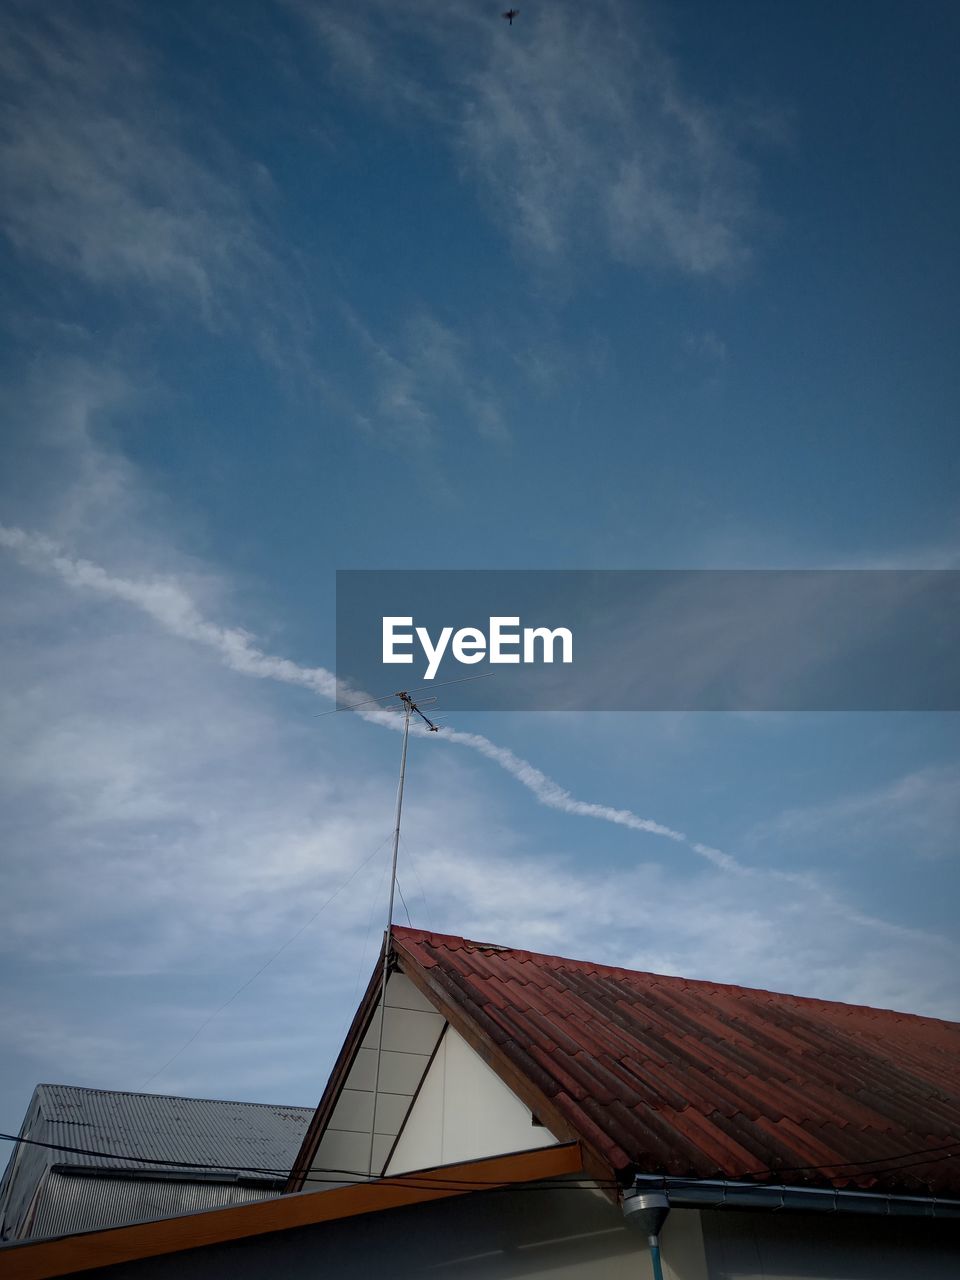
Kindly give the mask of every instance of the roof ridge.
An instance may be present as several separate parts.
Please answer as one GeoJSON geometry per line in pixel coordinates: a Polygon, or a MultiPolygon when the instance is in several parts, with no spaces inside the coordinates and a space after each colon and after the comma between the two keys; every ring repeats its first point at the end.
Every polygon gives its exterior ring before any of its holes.
{"type": "Polygon", "coordinates": [[[479,941],[426,929],[416,929],[393,924],[392,933],[398,936],[398,941],[418,939],[422,941],[435,940],[435,945],[454,943],[479,950],[506,952],[583,968],[590,968],[610,973],[651,978],[666,982],[772,997],[778,1000],[798,1001],[806,1005],[837,1007],[868,1014],[892,1016],[898,1018],[913,1019],[952,1028],[960,1027],[960,1022],[931,1015],[884,1007],[853,1003],[824,997],[777,991],[770,988],[752,987],[706,978],[697,978],[628,968],[596,961],[479,941]]]}
{"type": "Polygon", "coordinates": [[[280,1103],[271,1103],[233,1099],[223,1099],[128,1090],[109,1089],[90,1086],[82,1086],[48,1081],[38,1083],[35,1087],[35,1092],[44,1089],[63,1089],[89,1094],[159,1099],[182,1102],[193,1102],[231,1106],[257,1107],[274,1110],[301,1111],[313,1114],[314,1107],[280,1103]]]}

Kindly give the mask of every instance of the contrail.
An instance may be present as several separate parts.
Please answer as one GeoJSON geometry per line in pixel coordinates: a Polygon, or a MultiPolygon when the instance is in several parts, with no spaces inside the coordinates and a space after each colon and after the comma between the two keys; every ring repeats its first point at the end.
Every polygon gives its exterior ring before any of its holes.
{"type": "Polygon", "coordinates": [[[441,728],[439,734],[444,739],[472,749],[498,765],[531,791],[541,804],[567,813],[594,818],[666,838],[678,843],[690,844],[684,834],[650,819],[641,817],[631,811],[579,800],[537,768],[508,749],[497,745],[483,735],[441,728]]]}
{"type": "MultiPolygon", "coordinates": [[[[90,560],[68,556],[53,539],[18,528],[0,525],[0,546],[9,549],[26,568],[56,576],[75,589],[118,600],[140,609],[170,634],[205,646],[218,654],[226,667],[240,674],[302,687],[330,701],[337,700],[338,686],[336,675],[322,667],[307,667],[263,651],[248,631],[216,625],[205,619],[184,587],[171,578],[137,580],[114,575],[90,560]]],[[[643,832],[684,846],[725,873],[747,877],[766,875],[815,893],[823,906],[853,923],[901,936],[922,937],[928,946],[932,936],[860,913],[844,904],[810,878],[794,873],[749,867],[727,853],[688,837],[683,833],[632,811],[580,800],[532,764],[480,734],[441,728],[437,736],[447,741],[468,748],[499,766],[529,791],[542,805],[568,814],[591,818],[643,832]]],[[[353,712],[368,722],[397,731],[402,726],[398,717],[379,707],[359,707],[353,712]]],[[[424,726],[411,725],[411,733],[428,733],[424,726]]]]}
{"type": "MultiPolygon", "coordinates": [[[[172,635],[204,646],[216,652],[227,667],[239,674],[303,687],[331,701],[337,698],[338,684],[335,674],[322,667],[307,667],[263,651],[245,629],[218,626],[205,619],[184,587],[172,578],[132,579],[115,575],[88,559],[71,557],[51,538],[0,524],[0,545],[11,551],[23,565],[36,571],[54,574],[71,587],[136,606],[172,635]]],[[[631,811],[579,800],[534,765],[482,735],[441,728],[439,736],[449,742],[471,749],[500,767],[534,795],[540,804],[566,813],[593,818],[657,836],[694,848],[683,833],[631,811]]],[[[397,717],[376,706],[359,708],[353,713],[370,722],[395,730],[400,726],[397,717]]],[[[720,865],[713,851],[708,855],[693,849],[720,865]]]]}
{"type": "Polygon", "coordinates": [[[57,543],[44,536],[0,525],[0,545],[10,549],[27,568],[55,574],[72,587],[134,605],[175,636],[204,645],[218,653],[227,667],[240,674],[298,685],[330,699],[336,699],[337,683],[335,676],[323,668],[306,668],[289,660],[266,654],[254,644],[251,635],[242,629],[220,627],[205,620],[184,588],[170,578],[140,581],[112,575],[92,561],[65,556],[57,543]]]}

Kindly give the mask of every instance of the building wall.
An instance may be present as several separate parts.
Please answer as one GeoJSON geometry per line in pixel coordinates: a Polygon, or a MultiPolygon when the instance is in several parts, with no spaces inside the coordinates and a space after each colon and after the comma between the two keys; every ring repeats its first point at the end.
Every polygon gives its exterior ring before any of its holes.
{"type": "Polygon", "coordinates": [[[317,1150],[306,1185],[310,1187],[310,1179],[346,1182],[381,1173],[404,1122],[445,1027],[445,1020],[402,973],[391,973],[387,990],[379,1074],[377,1068],[382,1007],[379,1003],[355,1057],[317,1150]],[[371,1126],[376,1116],[371,1169],[371,1126]]]}
{"type": "MultiPolygon", "coordinates": [[[[600,1191],[546,1186],[479,1193],[440,1203],[412,1207],[114,1267],[88,1275],[110,1280],[274,1280],[409,1280],[415,1277],[437,1280],[653,1280],[644,1236],[624,1224],[620,1211],[600,1191]]],[[[698,1211],[674,1211],[664,1231],[665,1280],[705,1280],[698,1211]],[[685,1259],[683,1271],[673,1269],[671,1258],[685,1259]]]]}
{"type": "MultiPolygon", "coordinates": [[[[14,1149],[0,1184],[0,1240],[20,1239],[24,1233],[24,1223],[44,1172],[52,1162],[51,1153],[40,1147],[22,1143],[14,1149]]],[[[20,1132],[22,1137],[36,1137],[41,1118],[39,1090],[35,1090],[20,1132]]]]}
{"type": "Polygon", "coordinates": [[[390,1175],[556,1144],[556,1138],[543,1126],[534,1124],[531,1112],[451,1026],[447,1027],[406,1120],[385,1173],[390,1175]]]}
{"type": "MultiPolygon", "coordinates": [[[[485,1193],[236,1242],[86,1273],[111,1280],[277,1280],[414,1280],[653,1280],[644,1235],[624,1225],[619,1211],[600,1192],[542,1187],[485,1193]]],[[[960,1273],[960,1223],[925,1219],[837,1218],[819,1214],[674,1211],[665,1225],[662,1238],[664,1280],[956,1280],[960,1273]]]]}
{"type": "Polygon", "coordinates": [[[275,1197],[278,1191],[235,1182],[117,1177],[106,1173],[81,1176],[68,1169],[50,1169],[42,1179],[28,1225],[30,1237],[39,1238],[79,1232],[243,1204],[275,1197]]]}
{"type": "Polygon", "coordinates": [[[703,1212],[702,1219],[709,1280],[870,1280],[956,1280],[960,1275],[960,1221],[862,1216],[839,1217],[825,1214],[724,1212],[703,1212]]]}

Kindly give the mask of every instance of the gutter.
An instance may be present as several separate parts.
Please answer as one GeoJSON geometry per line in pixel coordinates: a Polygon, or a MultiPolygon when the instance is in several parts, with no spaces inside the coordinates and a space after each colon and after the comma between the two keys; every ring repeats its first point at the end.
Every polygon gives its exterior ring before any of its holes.
{"type": "Polygon", "coordinates": [[[145,1168],[113,1167],[106,1165],[62,1163],[50,1166],[50,1171],[67,1177],[85,1177],[143,1182],[173,1182],[188,1185],[202,1185],[235,1186],[274,1191],[277,1195],[282,1194],[286,1185],[286,1178],[282,1176],[274,1177],[261,1176],[227,1170],[217,1171],[183,1168],[145,1168]]]}
{"type": "Polygon", "coordinates": [[[624,1193],[623,1207],[626,1216],[631,1200],[657,1191],[666,1197],[668,1208],[781,1210],[900,1217],[960,1219],[960,1199],[829,1188],[815,1188],[783,1184],[761,1184],[738,1181],[678,1178],[660,1175],[636,1175],[633,1187],[624,1193]]]}

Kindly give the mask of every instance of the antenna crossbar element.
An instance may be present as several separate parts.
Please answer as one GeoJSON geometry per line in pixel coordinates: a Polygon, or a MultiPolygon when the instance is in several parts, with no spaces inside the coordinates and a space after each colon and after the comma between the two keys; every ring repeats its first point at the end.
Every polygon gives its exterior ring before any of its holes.
{"type": "MultiPolygon", "coordinates": [[[[409,693],[404,691],[398,691],[396,695],[410,712],[415,713],[428,727],[431,732],[438,732],[438,726],[433,723],[421,710],[419,706],[413,701],[409,693]]],[[[428,701],[435,701],[435,699],[428,699],[428,701]]]]}
{"type": "MultiPolygon", "coordinates": [[[[411,695],[405,691],[387,694],[373,698],[366,698],[357,702],[346,704],[317,714],[312,718],[321,718],[376,703],[387,701],[395,696],[406,700],[411,695]]],[[[493,674],[490,672],[483,672],[474,675],[445,681],[436,682],[421,687],[426,690],[482,679],[488,678],[493,674]]],[[[425,700],[431,702],[436,700],[433,698],[425,700]]]]}

